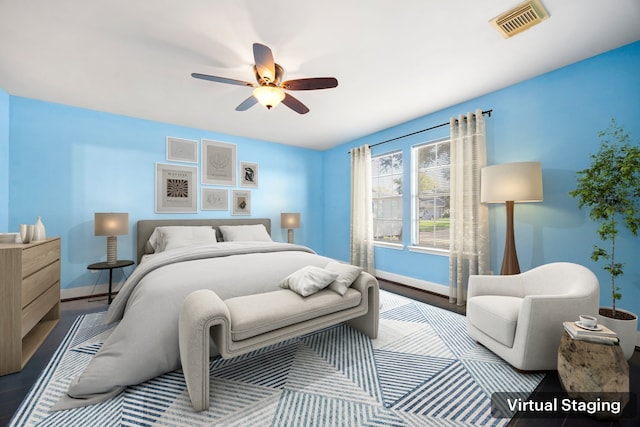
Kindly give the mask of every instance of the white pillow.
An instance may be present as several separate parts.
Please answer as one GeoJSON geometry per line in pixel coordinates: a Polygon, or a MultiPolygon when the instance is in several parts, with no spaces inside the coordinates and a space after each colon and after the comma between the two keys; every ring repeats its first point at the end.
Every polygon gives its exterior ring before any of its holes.
{"type": "Polygon", "coordinates": [[[184,247],[197,246],[216,243],[216,234],[214,229],[210,226],[165,226],[161,227],[156,227],[149,240],[149,244],[154,248],[155,253],[184,247]]]}
{"type": "Polygon", "coordinates": [[[344,295],[348,289],[361,273],[363,269],[360,267],[338,262],[332,261],[324,267],[328,271],[338,273],[338,277],[329,285],[329,289],[334,291],[341,295],[344,295]]]}
{"type": "Polygon", "coordinates": [[[308,266],[302,268],[291,274],[281,281],[279,285],[282,288],[291,290],[305,297],[321,290],[326,287],[338,277],[338,273],[330,272],[322,268],[314,266],[308,266]]]}
{"type": "Polygon", "coordinates": [[[226,226],[220,226],[218,227],[223,237],[224,241],[272,241],[272,240],[263,224],[256,224],[254,225],[226,226]]]}

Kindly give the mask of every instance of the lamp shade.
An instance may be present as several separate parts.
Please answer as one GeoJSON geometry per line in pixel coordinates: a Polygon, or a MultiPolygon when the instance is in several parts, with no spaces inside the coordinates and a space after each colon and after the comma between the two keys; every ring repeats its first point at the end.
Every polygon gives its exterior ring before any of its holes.
{"type": "Polygon", "coordinates": [[[108,236],[127,235],[129,226],[128,219],[128,213],[95,213],[94,222],[94,231],[96,236],[108,236]]]}
{"type": "Polygon", "coordinates": [[[281,213],[281,228],[287,229],[300,228],[300,213],[281,213]]]}
{"type": "Polygon", "coordinates": [[[273,86],[257,86],[253,91],[253,96],[264,106],[270,109],[278,105],[285,97],[285,93],[281,88],[273,86]]]}
{"type": "Polygon", "coordinates": [[[497,203],[509,201],[520,202],[538,202],[543,200],[543,192],[541,162],[517,162],[515,163],[499,164],[486,167],[481,169],[481,202],[486,203],[497,203]]]}

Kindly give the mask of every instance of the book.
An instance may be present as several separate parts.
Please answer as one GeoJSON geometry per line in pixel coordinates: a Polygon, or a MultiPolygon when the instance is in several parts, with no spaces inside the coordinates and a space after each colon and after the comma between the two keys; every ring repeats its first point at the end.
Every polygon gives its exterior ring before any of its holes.
{"type": "Polygon", "coordinates": [[[615,344],[619,341],[616,333],[603,325],[598,325],[598,330],[591,330],[585,329],[579,326],[574,322],[570,321],[562,322],[565,330],[571,338],[575,339],[608,344],[615,344]]]}

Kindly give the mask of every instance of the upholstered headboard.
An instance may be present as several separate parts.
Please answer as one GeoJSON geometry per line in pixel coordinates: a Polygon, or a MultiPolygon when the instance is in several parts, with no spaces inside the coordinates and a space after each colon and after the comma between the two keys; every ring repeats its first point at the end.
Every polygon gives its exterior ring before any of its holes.
{"type": "Polygon", "coordinates": [[[246,225],[263,224],[270,235],[271,233],[271,220],[268,218],[246,218],[244,219],[181,219],[139,220],[137,223],[137,259],[140,263],[142,256],[148,253],[146,244],[156,227],[163,226],[212,226],[216,231],[217,240],[223,240],[218,227],[222,225],[246,225]]]}

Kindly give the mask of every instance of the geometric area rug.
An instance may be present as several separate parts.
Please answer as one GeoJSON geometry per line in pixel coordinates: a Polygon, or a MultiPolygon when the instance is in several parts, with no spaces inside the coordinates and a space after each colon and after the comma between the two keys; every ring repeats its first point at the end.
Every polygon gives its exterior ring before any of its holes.
{"type": "Polygon", "coordinates": [[[103,324],[104,312],[79,316],[49,363],[11,420],[10,426],[341,426],[505,426],[510,419],[491,417],[491,395],[495,392],[531,393],[544,377],[542,373],[520,373],[467,336],[464,316],[381,290],[381,312],[378,338],[373,340],[343,324],[277,344],[254,352],[230,359],[212,358],[210,364],[210,409],[196,414],[192,409],[181,369],[174,371],[127,389],[113,399],[91,406],[54,412],[48,410],[66,390],[72,378],[81,372],[115,326],[103,324]]]}

